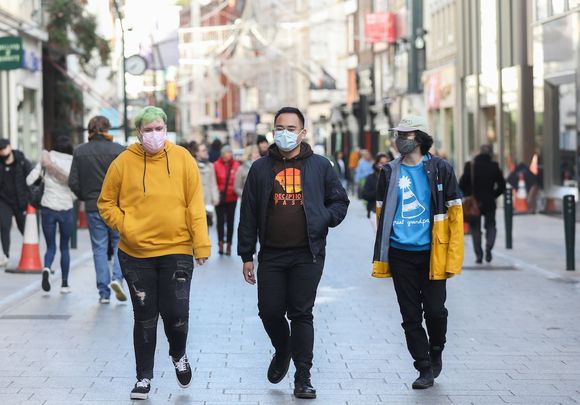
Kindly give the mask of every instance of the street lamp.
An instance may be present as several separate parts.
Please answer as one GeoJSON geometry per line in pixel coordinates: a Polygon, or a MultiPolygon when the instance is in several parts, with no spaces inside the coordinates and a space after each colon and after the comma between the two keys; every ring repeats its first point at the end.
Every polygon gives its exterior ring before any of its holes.
{"type": "Polygon", "coordinates": [[[118,2],[117,0],[112,0],[118,17],[120,22],[121,30],[122,57],[123,62],[122,65],[123,92],[123,126],[125,139],[125,143],[127,143],[129,138],[128,113],[128,102],[126,86],[126,69],[125,46],[125,32],[123,23],[123,19],[120,12],[118,2]]]}

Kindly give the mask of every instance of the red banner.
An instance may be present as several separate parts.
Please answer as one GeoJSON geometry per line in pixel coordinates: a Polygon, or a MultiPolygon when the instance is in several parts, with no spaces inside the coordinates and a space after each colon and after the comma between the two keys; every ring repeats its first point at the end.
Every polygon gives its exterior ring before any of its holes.
{"type": "Polygon", "coordinates": [[[397,26],[396,18],[396,14],[392,12],[388,12],[390,13],[387,13],[387,38],[386,38],[388,43],[391,44],[395,43],[397,39],[397,29],[396,24],[397,26]]]}
{"type": "Polygon", "coordinates": [[[387,42],[388,36],[388,29],[387,31],[389,17],[387,16],[391,13],[371,13],[365,15],[365,39],[367,43],[387,42]]]}

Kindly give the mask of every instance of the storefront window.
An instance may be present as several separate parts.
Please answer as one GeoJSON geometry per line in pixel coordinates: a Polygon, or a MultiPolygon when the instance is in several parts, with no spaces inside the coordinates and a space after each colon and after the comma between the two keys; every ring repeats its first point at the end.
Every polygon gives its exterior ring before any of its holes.
{"type": "Polygon", "coordinates": [[[29,160],[34,161],[38,161],[39,143],[40,141],[38,127],[38,113],[36,106],[36,90],[25,88],[23,90],[23,99],[18,108],[18,148],[21,149],[29,160]]]}
{"type": "Polygon", "coordinates": [[[576,84],[573,82],[560,85],[558,89],[559,97],[559,143],[560,163],[559,184],[567,186],[576,186],[578,171],[577,163],[578,151],[578,134],[576,118],[576,84]]]}
{"type": "Polygon", "coordinates": [[[518,67],[510,67],[502,70],[502,83],[503,91],[502,108],[504,117],[503,140],[503,147],[504,151],[503,158],[508,162],[518,163],[516,152],[517,125],[518,109],[518,92],[519,86],[518,71],[518,67]]]}

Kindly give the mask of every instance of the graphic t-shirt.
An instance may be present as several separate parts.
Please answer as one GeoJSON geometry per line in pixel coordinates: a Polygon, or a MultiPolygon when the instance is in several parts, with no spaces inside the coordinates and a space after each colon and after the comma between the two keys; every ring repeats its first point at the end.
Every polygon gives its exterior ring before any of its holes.
{"type": "Polygon", "coordinates": [[[399,249],[414,251],[423,251],[430,250],[431,237],[430,224],[430,190],[427,176],[422,162],[415,166],[408,166],[402,163],[398,185],[397,208],[393,223],[390,241],[390,245],[399,249]]]}
{"type": "Polygon", "coordinates": [[[274,181],[273,194],[268,208],[265,246],[273,248],[294,248],[307,247],[308,243],[305,212],[304,211],[303,196],[301,180],[301,169],[302,163],[299,159],[285,164],[281,161],[275,163],[274,168],[276,175],[274,181]]]}

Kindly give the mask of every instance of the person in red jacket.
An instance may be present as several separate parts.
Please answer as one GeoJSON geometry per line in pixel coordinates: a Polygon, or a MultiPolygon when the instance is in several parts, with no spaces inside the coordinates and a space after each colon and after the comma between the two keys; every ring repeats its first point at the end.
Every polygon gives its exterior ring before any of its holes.
{"type": "Polygon", "coordinates": [[[214,164],[220,199],[219,203],[216,208],[219,255],[224,254],[224,241],[226,245],[225,255],[230,255],[234,229],[234,219],[237,202],[238,197],[234,190],[234,182],[235,176],[240,164],[233,159],[232,148],[228,145],[221,147],[221,156],[214,164]],[[227,223],[227,239],[225,239],[225,226],[227,223]]]}

